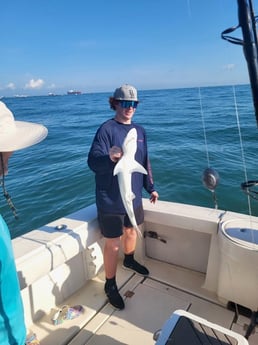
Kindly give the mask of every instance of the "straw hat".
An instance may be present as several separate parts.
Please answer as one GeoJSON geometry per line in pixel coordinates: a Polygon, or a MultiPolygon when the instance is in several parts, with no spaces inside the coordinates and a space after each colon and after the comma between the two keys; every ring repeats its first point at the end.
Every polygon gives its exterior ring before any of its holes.
{"type": "Polygon", "coordinates": [[[21,121],[15,121],[14,117],[12,113],[6,106],[3,102],[0,101],[0,152],[9,152],[19,150],[31,146],[40,142],[47,136],[48,132],[47,128],[42,125],[34,123],[21,121]]]}

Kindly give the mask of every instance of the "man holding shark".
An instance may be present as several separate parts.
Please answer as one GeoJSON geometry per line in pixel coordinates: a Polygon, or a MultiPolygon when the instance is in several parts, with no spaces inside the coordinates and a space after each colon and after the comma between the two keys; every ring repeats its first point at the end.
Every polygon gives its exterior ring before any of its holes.
{"type": "Polygon", "coordinates": [[[115,112],[115,117],[102,124],[96,132],[88,157],[88,166],[95,172],[96,190],[96,200],[100,229],[105,238],[104,257],[104,265],[106,277],[105,292],[110,303],[116,308],[124,309],[124,301],[118,291],[116,283],[116,272],[120,242],[122,242],[124,253],[123,267],[145,276],[149,274],[149,270],[135,260],[134,255],[136,246],[137,234],[142,235],[138,227],[144,220],[144,213],[142,203],[142,191],[143,187],[150,195],[150,202],[155,203],[159,196],[155,190],[148,155],[146,134],[144,128],[134,123],[132,119],[138,104],[137,91],[133,86],[125,84],[115,90],[114,95],[109,100],[110,106],[115,112]]]}

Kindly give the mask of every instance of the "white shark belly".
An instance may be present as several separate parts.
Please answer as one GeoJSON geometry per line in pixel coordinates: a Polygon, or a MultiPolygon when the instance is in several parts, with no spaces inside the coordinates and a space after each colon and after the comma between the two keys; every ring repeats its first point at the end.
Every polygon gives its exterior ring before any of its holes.
{"type": "Polygon", "coordinates": [[[130,187],[131,185],[131,174],[129,173],[125,173],[123,174],[119,173],[118,176],[118,181],[120,193],[123,203],[124,206],[127,214],[133,227],[137,228],[137,223],[135,217],[133,206],[133,200],[135,196],[134,195],[130,187]]]}

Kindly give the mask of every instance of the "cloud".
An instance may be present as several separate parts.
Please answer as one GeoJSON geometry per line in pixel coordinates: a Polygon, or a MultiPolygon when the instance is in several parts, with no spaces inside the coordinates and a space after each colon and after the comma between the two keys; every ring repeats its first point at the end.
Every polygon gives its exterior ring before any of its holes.
{"type": "Polygon", "coordinates": [[[39,89],[44,85],[44,81],[42,79],[38,79],[36,80],[32,79],[25,85],[25,89],[39,89]]]}
{"type": "Polygon", "coordinates": [[[11,82],[5,86],[7,87],[5,88],[13,90],[17,88],[16,87],[14,83],[12,82],[11,82]]]}

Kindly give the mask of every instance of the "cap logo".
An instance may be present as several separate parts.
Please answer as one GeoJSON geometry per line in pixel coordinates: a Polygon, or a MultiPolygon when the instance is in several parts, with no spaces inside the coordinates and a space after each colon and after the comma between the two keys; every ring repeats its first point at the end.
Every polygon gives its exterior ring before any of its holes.
{"type": "Polygon", "coordinates": [[[115,90],[114,94],[114,98],[118,100],[130,100],[137,101],[137,91],[133,86],[126,84],[123,85],[115,90]]]}
{"type": "Polygon", "coordinates": [[[129,91],[130,97],[134,99],[135,98],[134,91],[133,89],[129,89],[129,91]]]}

